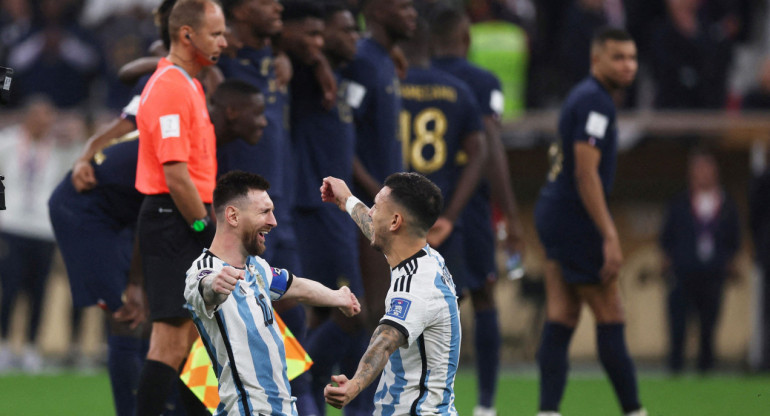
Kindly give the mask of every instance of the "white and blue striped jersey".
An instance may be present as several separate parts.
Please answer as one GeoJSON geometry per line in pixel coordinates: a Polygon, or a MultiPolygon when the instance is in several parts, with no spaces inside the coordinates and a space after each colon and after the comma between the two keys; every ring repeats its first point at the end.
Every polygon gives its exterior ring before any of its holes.
{"type": "Polygon", "coordinates": [[[207,250],[193,262],[187,273],[185,293],[187,305],[213,364],[219,383],[220,404],[214,415],[242,415],[297,416],[295,400],[292,396],[288,379],[284,345],[273,312],[271,301],[279,299],[291,285],[293,275],[284,269],[271,268],[263,258],[249,256],[246,262],[245,279],[239,281],[230,296],[213,310],[207,310],[199,283],[202,278],[220,271],[226,264],[207,250]]]}
{"type": "Polygon", "coordinates": [[[411,415],[457,415],[454,403],[454,381],[459,362],[461,335],[460,315],[454,283],[442,256],[427,244],[422,250],[393,268],[391,274],[391,285],[386,298],[386,313],[379,323],[394,326],[407,337],[407,343],[392,354],[383,371],[375,398],[376,415],[388,416],[411,415]]]}

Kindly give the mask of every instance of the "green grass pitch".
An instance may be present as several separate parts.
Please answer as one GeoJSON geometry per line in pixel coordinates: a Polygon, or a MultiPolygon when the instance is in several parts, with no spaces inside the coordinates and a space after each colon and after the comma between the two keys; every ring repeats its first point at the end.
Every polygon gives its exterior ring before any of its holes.
{"type": "MultiPolygon", "coordinates": [[[[770,414],[770,376],[717,375],[705,377],[688,376],[673,378],[661,375],[643,373],[640,377],[640,395],[651,416],[749,416],[770,414]]],[[[111,394],[106,373],[100,372],[90,375],[64,373],[53,375],[28,376],[24,375],[0,375],[0,414],[11,415],[103,416],[113,414],[111,394]]],[[[610,385],[600,372],[575,372],[569,380],[561,411],[564,416],[617,416],[621,414],[610,385]]],[[[499,416],[535,415],[538,395],[536,377],[530,373],[507,372],[502,375],[497,401],[499,416]]],[[[460,416],[471,415],[476,395],[474,378],[472,372],[461,372],[456,381],[456,403],[460,416]]],[[[331,408],[327,416],[339,416],[340,412],[331,408]]]]}

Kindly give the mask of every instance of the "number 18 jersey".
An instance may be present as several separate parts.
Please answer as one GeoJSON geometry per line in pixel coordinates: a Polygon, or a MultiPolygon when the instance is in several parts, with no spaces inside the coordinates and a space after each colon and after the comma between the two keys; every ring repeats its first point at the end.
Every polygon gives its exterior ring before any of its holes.
{"type": "Polygon", "coordinates": [[[405,164],[409,170],[424,174],[440,188],[446,202],[450,199],[462,167],[457,165],[456,158],[462,147],[462,141],[470,133],[483,130],[481,112],[475,98],[465,83],[449,74],[431,67],[432,68],[410,68],[408,74],[401,87],[403,109],[400,116],[401,141],[405,164]]]}

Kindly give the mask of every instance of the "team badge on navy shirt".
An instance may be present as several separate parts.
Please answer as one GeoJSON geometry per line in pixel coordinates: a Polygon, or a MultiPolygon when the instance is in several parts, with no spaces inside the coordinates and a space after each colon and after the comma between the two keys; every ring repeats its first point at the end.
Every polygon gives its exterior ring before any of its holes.
{"type": "Polygon", "coordinates": [[[411,305],[411,301],[403,298],[392,298],[390,306],[386,314],[386,315],[394,317],[401,320],[405,320],[407,316],[409,309],[411,305]]]}

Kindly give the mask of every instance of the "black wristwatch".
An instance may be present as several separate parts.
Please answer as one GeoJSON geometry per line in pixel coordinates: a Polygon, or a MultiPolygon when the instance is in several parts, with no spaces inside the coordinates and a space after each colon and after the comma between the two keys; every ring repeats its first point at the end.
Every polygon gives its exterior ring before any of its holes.
{"type": "Polygon", "coordinates": [[[196,219],[190,226],[194,232],[201,232],[205,230],[209,225],[211,221],[210,217],[207,214],[207,216],[200,219],[196,219]]]}

